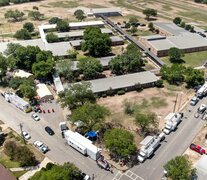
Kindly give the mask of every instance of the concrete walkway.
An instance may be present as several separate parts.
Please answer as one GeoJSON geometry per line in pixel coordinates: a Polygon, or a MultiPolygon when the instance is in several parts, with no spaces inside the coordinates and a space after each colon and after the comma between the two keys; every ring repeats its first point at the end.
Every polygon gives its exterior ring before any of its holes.
{"type": "Polygon", "coordinates": [[[47,163],[52,162],[51,160],[46,157],[45,157],[43,161],[39,164],[39,167],[32,170],[30,170],[19,178],[19,180],[27,180],[32,176],[38,171],[42,169],[40,168],[46,167],[47,163]]]}

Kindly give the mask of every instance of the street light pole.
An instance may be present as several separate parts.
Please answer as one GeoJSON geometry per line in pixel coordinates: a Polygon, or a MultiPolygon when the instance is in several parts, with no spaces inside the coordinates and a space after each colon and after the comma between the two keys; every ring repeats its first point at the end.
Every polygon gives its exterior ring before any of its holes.
{"type": "Polygon", "coordinates": [[[23,138],[24,144],[26,144],[25,138],[23,136],[23,131],[22,130],[23,126],[20,122],[19,126],[20,126],[21,135],[23,138]]]}

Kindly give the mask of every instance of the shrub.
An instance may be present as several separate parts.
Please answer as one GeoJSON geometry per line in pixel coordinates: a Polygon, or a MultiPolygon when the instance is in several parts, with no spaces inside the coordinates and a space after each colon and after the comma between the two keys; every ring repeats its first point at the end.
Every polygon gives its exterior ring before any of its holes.
{"type": "Polygon", "coordinates": [[[156,86],[160,88],[163,87],[163,80],[157,80],[155,83],[156,86]]]}
{"type": "Polygon", "coordinates": [[[119,90],[117,93],[117,95],[121,95],[125,94],[125,90],[119,90]]]}

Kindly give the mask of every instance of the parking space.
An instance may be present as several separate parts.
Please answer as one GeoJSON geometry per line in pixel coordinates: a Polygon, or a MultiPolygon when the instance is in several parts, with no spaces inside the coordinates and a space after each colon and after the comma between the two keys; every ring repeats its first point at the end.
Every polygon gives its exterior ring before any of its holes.
{"type": "Polygon", "coordinates": [[[129,170],[124,173],[122,173],[119,171],[113,179],[114,180],[144,180],[144,179],[136,174],[129,170]]]}

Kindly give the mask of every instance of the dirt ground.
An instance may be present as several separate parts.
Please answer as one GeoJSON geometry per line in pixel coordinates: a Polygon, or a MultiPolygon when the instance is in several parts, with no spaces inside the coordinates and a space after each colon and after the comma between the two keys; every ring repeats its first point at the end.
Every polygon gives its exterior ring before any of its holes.
{"type": "Polygon", "coordinates": [[[184,104],[188,101],[193,94],[191,90],[187,90],[183,88],[171,86],[167,85],[169,86],[165,88],[152,88],[144,89],[143,91],[139,92],[133,91],[120,96],[117,95],[112,97],[101,98],[98,100],[98,104],[102,105],[110,109],[111,113],[111,114],[107,121],[112,122],[117,125],[121,124],[123,128],[130,130],[135,136],[135,141],[138,147],[139,142],[141,141],[142,137],[139,136],[137,132],[137,127],[134,122],[133,117],[128,116],[124,112],[124,101],[128,100],[129,102],[139,104],[143,104],[143,108],[147,108],[147,110],[148,110],[155,113],[156,114],[159,121],[159,129],[161,130],[164,126],[165,121],[164,120],[165,116],[169,114],[168,113],[172,112],[175,104],[176,96],[178,96],[177,101],[176,108],[175,108],[177,112],[179,108],[180,110],[184,104]]]}
{"type": "MultiPolygon", "coordinates": [[[[207,151],[207,139],[206,141],[205,136],[207,132],[207,126],[204,126],[200,131],[198,135],[195,138],[192,143],[193,143],[202,147],[207,151]]],[[[183,154],[188,155],[189,159],[193,164],[194,166],[199,159],[200,159],[201,155],[198,153],[194,151],[192,151],[189,147],[185,152],[185,153],[183,154]]]]}

